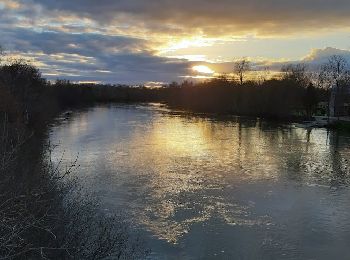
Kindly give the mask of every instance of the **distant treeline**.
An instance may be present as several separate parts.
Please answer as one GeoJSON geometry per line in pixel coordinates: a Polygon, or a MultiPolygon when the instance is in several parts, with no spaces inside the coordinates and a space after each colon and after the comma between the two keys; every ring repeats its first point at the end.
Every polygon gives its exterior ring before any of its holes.
{"type": "Polygon", "coordinates": [[[181,84],[174,83],[160,88],[134,87],[91,84],[77,84],[64,80],[58,80],[53,83],[47,81],[41,75],[38,68],[22,62],[15,62],[0,67],[0,96],[1,100],[0,109],[8,111],[7,115],[11,121],[19,121],[25,124],[36,126],[44,124],[60,111],[66,108],[92,104],[98,102],[161,102],[178,109],[190,110],[195,112],[226,113],[238,115],[283,118],[299,116],[304,117],[310,116],[315,113],[319,102],[329,102],[329,90],[321,87],[308,78],[305,68],[296,66],[285,69],[284,77],[277,79],[270,79],[258,82],[250,81],[233,81],[223,76],[200,83],[185,82],[181,84]]]}
{"type": "Polygon", "coordinates": [[[58,81],[54,84],[49,86],[51,93],[56,99],[61,107],[78,105],[96,102],[161,102],[178,109],[189,110],[195,112],[221,113],[250,116],[269,117],[281,118],[286,117],[304,117],[312,115],[317,110],[317,104],[322,101],[327,102],[328,100],[329,92],[322,88],[317,88],[311,83],[305,86],[294,80],[289,78],[267,80],[261,83],[253,82],[248,82],[241,84],[223,77],[200,83],[194,84],[190,82],[185,82],[179,85],[175,84],[158,88],[116,86],[88,84],[73,84],[67,81],[58,81]]]}
{"type": "MultiPolygon", "coordinates": [[[[346,62],[341,56],[334,56],[325,64],[317,75],[310,73],[304,64],[282,66],[280,77],[255,81],[245,81],[244,69],[236,69],[240,80],[235,80],[222,76],[199,83],[194,83],[186,81],[180,84],[174,83],[158,88],[136,87],[96,84],[78,84],[65,80],[48,81],[42,77],[38,68],[21,61],[16,61],[0,67],[0,97],[3,101],[0,106],[9,110],[9,116],[26,123],[35,125],[45,122],[58,112],[69,107],[88,105],[98,102],[161,102],[178,109],[190,110],[196,112],[225,113],[239,115],[282,118],[295,117],[308,117],[317,112],[327,113],[327,111],[317,111],[317,107],[320,102],[325,102],[323,107],[327,109],[325,104],[329,102],[330,93],[329,89],[333,84],[349,86],[350,78],[346,62]]],[[[244,65],[235,67],[239,68],[250,68],[244,60],[244,65]]]]}
{"type": "Polygon", "coordinates": [[[222,76],[199,83],[194,83],[186,81],[180,84],[174,83],[158,88],[136,87],[87,84],[74,84],[64,80],[58,80],[53,84],[48,85],[52,95],[61,107],[97,102],[161,102],[178,109],[190,110],[194,112],[225,113],[239,115],[275,118],[309,117],[317,113],[324,115],[328,114],[328,105],[330,97],[330,87],[335,86],[339,89],[350,88],[350,74],[346,60],[340,56],[332,56],[327,63],[321,66],[318,72],[309,72],[305,64],[287,65],[282,67],[278,78],[262,79],[255,81],[245,81],[245,74],[250,67],[246,60],[238,61],[235,67],[236,77],[232,78],[222,76]]]}

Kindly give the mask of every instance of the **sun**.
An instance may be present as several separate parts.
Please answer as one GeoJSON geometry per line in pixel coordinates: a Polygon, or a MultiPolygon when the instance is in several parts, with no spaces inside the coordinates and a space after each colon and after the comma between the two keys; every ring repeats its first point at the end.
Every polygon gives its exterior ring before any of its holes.
{"type": "Polygon", "coordinates": [[[204,65],[196,65],[198,66],[194,66],[192,69],[197,72],[205,74],[213,74],[214,72],[213,70],[208,67],[204,65]]]}

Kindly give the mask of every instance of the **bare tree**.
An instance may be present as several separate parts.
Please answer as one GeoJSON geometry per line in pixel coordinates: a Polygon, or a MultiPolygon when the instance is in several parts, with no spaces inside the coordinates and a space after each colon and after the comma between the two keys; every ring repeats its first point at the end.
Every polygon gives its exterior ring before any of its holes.
{"type": "Polygon", "coordinates": [[[334,55],[329,58],[328,62],[322,65],[319,75],[319,80],[320,84],[325,88],[330,89],[329,107],[328,116],[335,116],[341,114],[343,109],[344,109],[343,104],[345,101],[347,95],[350,82],[350,75],[348,63],[344,57],[339,55],[334,55]]]}
{"type": "Polygon", "coordinates": [[[269,67],[267,66],[265,67],[260,71],[259,72],[257,76],[257,82],[260,84],[262,84],[266,81],[271,78],[271,71],[269,67]]]}
{"type": "Polygon", "coordinates": [[[4,50],[2,46],[0,44],[0,64],[1,66],[2,59],[4,55],[4,50]]]}
{"type": "Polygon", "coordinates": [[[307,65],[303,63],[299,63],[301,64],[290,64],[282,66],[281,70],[283,79],[292,80],[296,82],[300,85],[306,87],[308,86],[310,82],[310,78],[308,74],[307,65]]]}
{"type": "Polygon", "coordinates": [[[250,62],[245,58],[241,58],[243,59],[237,60],[234,64],[234,70],[235,74],[237,74],[239,78],[241,86],[243,83],[243,81],[245,76],[248,71],[250,71],[251,67],[250,62]]]}
{"type": "Polygon", "coordinates": [[[338,88],[342,82],[349,81],[350,78],[348,64],[346,60],[343,56],[338,55],[334,55],[329,58],[328,62],[323,65],[322,64],[320,75],[321,80],[325,86],[329,87],[335,84],[338,88]]]}

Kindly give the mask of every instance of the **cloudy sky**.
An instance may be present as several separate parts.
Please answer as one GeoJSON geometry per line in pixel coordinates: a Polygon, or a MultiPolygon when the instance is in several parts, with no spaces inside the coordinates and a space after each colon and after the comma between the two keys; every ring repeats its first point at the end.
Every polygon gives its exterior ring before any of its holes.
{"type": "Polygon", "coordinates": [[[232,69],[232,60],[243,57],[248,57],[258,70],[268,67],[272,70],[278,70],[282,64],[290,62],[302,62],[309,63],[314,67],[323,62],[332,54],[341,54],[350,59],[350,0],[344,0],[210,0],[73,0],[0,0],[0,44],[12,55],[24,57],[40,67],[44,76],[50,79],[64,78],[76,81],[99,81],[109,83],[136,84],[150,82],[159,82],[182,81],[189,76],[193,78],[209,77],[217,73],[229,73],[232,69]]]}

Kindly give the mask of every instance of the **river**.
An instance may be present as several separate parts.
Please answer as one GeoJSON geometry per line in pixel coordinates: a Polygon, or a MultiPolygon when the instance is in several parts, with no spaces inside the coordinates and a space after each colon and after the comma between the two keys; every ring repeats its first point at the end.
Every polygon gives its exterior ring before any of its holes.
{"type": "Polygon", "coordinates": [[[350,135],[319,129],[309,130],[295,127],[290,124],[273,123],[268,121],[227,116],[201,116],[172,111],[158,104],[98,106],[73,112],[68,118],[60,117],[50,130],[50,142],[55,148],[52,155],[55,162],[61,161],[60,165],[68,165],[76,159],[79,165],[74,174],[101,199],[101,208],[107,212],[123,212],[151,250],[150,259],[350,259],[350,135]]]}

